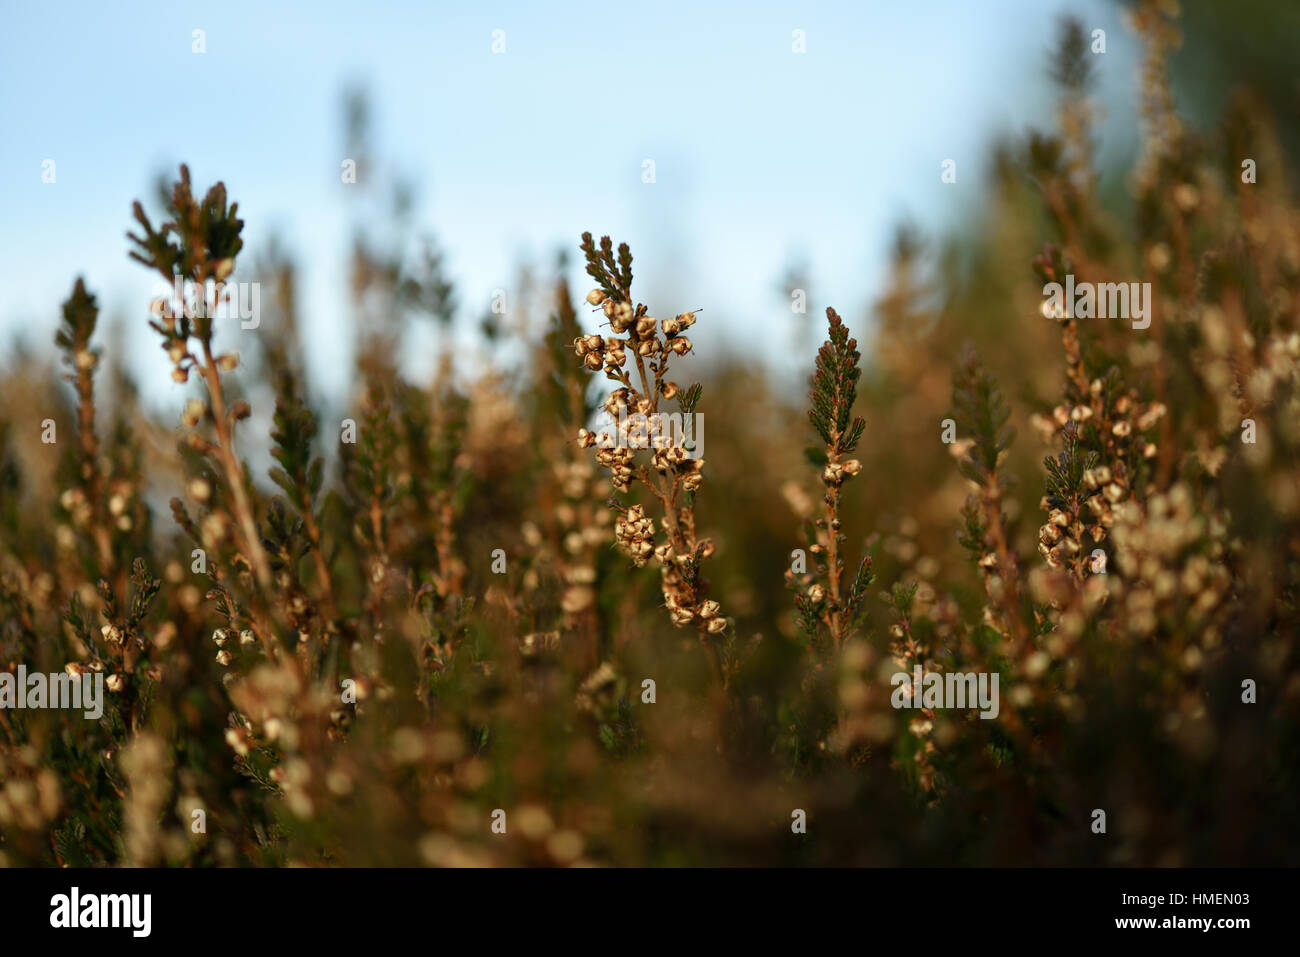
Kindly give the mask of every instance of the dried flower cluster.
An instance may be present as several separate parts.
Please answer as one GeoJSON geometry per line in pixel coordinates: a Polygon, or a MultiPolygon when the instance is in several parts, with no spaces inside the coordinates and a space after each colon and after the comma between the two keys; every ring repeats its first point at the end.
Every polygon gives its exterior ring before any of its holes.
{"type": "Polygon", "coordinates": [[[615,541],[639,568],[653,559],[659,567],[664,604],[674,626],[697,628],[717,677],[725,683],[729,675],[720,666],[714,637],[728,630],[718,602],[708,599],[700,564],[714,553],[714,543],[696,533],[695,496],[703,481],[704,458],[690,453],[686,431],[665,428],[660,402],[677,398],[682,416],[694,416],[702,389],[698,384],[682,391],[676,382],[667,379],[670,357],[684,355],[692,350],[691,340],[682,333],[697,321],[693,311],[660,321],[648,315],[648,307],[631,299],[632,257],[627,244],[620,244],[616,256],[610,238],[603,236],[598,247],[588,232],[581,239],[588,274],[600,284],[585,297],[605,317],[614,336],[585,335],[574,339],[574,349],[589,371],[604,370],[605,377],[620,384],[603,402],[602,409],[616,421],[614,432],[579,430],[578,445],[585,448],[596,447],[595,461],[610,472],[614,492],[629,494],[634,483],[646,489],[658,504],[663,540],[657,539],[656,522],[640,504],[614,504],[619,514],[615,524],[615,541]],[[637,452],[650,451],[649,464],[637,461],[637,452]],[[635,368],[635,381],[627,368],[629,351],[635,368]]]}

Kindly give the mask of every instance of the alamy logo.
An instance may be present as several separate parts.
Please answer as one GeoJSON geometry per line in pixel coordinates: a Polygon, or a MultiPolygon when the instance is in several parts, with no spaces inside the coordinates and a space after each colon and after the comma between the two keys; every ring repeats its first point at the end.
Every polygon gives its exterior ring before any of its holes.
{"type": "Polygon", "coordinates": [[[29,709],[62,708],[83,709],[83,716],[90,721],[102,717],[104,677],[103,673],[60,674],[28,673],[25,664],[19,664],[16,674],[6,671],[0,672],[0,709],[29,709]]]}
{"type": "Polygon", "coordinates": [[[693,458],[701,458],[703,454],[703,415],[699,413],[686,414],[678,412],[629,413],[625,405],[619,409],[617,421],[610,418],[614,430],[604,429],[596,434],[595,446],[599,449],[621,448],[663,450],[678,448],[683,449],[693,458]]]}
{"type": "Polygon", "coordinates": [[[89,894],[82,896],[78,887],[73,886],[68,894],[57,894],[51,898],[50,926],[54,928],[130,928],[136,938],[149,937],[151,930],[151,894],[89,894]]]}
{"type": "Polygon", "coordinates": [[[1052,281],[1043,286],[1043,295],[1047,298],[1042,309],[1048,318],[1112,318],[1131,319],[1133,329],[1145,329],[1150,326],[1152,301],[1151,283],[1075,283],[1073,274],[1067,274],[1065,285],[1052,281]]]}
{"type": "Polygon", "coordinates": [[[895,690],[891,696],[891,704],[896,709],[951,709],[980,708],[980,719],[995,719],[999,713],[999,673],[952,673],[926,672],[917,664],[911,676],[904,672],[897,672],[890,678],[895,690]]]}
{"type": "Polygon", "coordinates": [[[220,319],[239,318],[243,329],[257,329],[260,325],[260,284],[256,282],[229,283],[210,280],[202,286],[176,275],[172,286],[159,280],[153,292],[153,301],[161,308],[164,304],[169,307],[172,316],[184,315],[187,319],[204,318],[220,319]]]}

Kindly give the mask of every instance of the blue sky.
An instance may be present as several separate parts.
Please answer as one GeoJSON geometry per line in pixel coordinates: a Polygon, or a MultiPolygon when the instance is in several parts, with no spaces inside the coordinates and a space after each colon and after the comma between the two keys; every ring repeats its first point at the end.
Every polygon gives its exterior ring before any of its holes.
{"type": "MultiPolygon", "coordinates": [[[[474,3],[222,2],[4,3],[0,21],[0,120],[0,353],[18,332],[41,347],[53,340],[59,302],[83,273],[109,316],[128,320],[134,366],[167,397],[166,364],[144,323],[152,279],[125,255],[132,199],[151,198],[154,176],[187,161],[201,187],[222,178],[240,205],[252,254],[276,234],[303,263],[304,309],[314,334],[309,366],[319,386],[335,393],[348,387],[346,267],[353,211],[339,173],[343,153],[342,92],[358,82],[372,94],[375,158],[417,185],[416,223],[436,234],[458,288],[464,330],[471,329],[497,288],[510,288],[520,262],[546,267],[587,228],[631,243],[652,313],[706,306],[710,337],[733,338],[757,327],[786,332],[791,316],[775,289],[792,258],[811,263],[813,309],[835,303],[846,316],[862,316],[880,286],[891,229],[905,215],[933,233],[955,225],[980,203],[988,146],[995,131],[1020,131],[1051,116],[1045,68],[1057,17],[1064,9],[1107,31],[1108,53],[1098,59],[1108,124],[1122,132],[1130,126],[1135,49],[1116,7],[1102,0],[896,3],[474,3]],[[940,184],[940,162],[957,160],[958,184],[940,184]],[[206,31],[206,54],[192,53],[192,30],[206,31]],[[56,160],[56,183],[40,181],[45,159],[56,160]],[[791,52],[795,29],[805,30],[807,53],[791,52]],[[655,160],[656,183],[641,182],[644,159],[655,160]],[[492,53],[493,30],[505,30],[505,54],[492,53]]],[[[781,336],[769,360],[785,362],[781,336]]]]}

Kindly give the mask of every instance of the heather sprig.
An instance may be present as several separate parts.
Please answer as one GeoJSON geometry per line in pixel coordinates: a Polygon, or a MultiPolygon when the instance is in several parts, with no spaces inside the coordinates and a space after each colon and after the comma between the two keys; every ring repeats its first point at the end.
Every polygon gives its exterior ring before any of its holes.
{"type": "Polygon", "coordinates": [[[677,383],[667,379],[671,357],[684,355],[694,348],[684,332],[697,321],[693,311],[660,321],[648,315],[646,305],[631,301],[632,257],[626,244],[620,244],[616,257],[610,237],[602,237],[598,249],[589,232],[583,234],[581,246],[589,273],[600,285],[585,298],[607,318],[613,336],[588,335],[575,338],[574,348],[584,367],[620,384],[603,402],[603,409],[618,421],[615,431],[598,434],[580,428],[577,442],[584,448],[596,447],[596,462],[610,471],[614,492],[629,493],[634,482],[646,488],[658,504],[664,542],[658,542],[656,521],[640,504],[625,505],[614,498],[616,542],[639,568],[652,559],[660,565],[662,593],[673,625],[695,628],[708,653],[715,677],[724,687],[731,677],[722,664],[715,639],[729,628],[717,601],[708,599],[700,564],[714,552],[713,541],[696,535],[695,494],[702,483],[704,459],[687,449],[685,434],[673,435],[660,416],[660,401],[677,398],[684,414],[693,416],[702,391],[697,384],[683,393],[677,383]],[[649,465],[636,462],[638,451],[650,452],[649,465]],[[637,378],[634,382],[627,369],[629,355],[634,362],[637,378]]]}
{"type": "Polygon", "coordinates": [[[1097,453],[1084,450],[1080,445],[1077,427],[1072,423],[1064,429],[1064,449],[1056,456],[1046,456],[1043,461],[1046,478],[1045,507],[1048,511],[1048,520],[1039,531],[1039,550],[1051,567],[1068,567],[1080,580],[1085,573],[1087,556],[1084,522],[1084,506],[1100,491],[1095,483],[1090,484],[1087,479],[1098,460],[1097,453]]]}
{"type": "Polygon", "coordinates": [[[1000,467],[1015,437],[1015,428],[1009,424],[1010,410],[997,384],[972,347],[967,347],[953,376],[954,419],[960,436],[958,470],[977,490],[969,496],[962,511],[965,527],[960,541],[976,561],[983,574],[986,592],[1002,633],[1022,643],[1029,632],[1020,609],[1019,567],[1003,506],[1003,495],[1011,484],[1011,477],[1000,467]]]}
{"type": "MultiPolygon", "coordinates": [[[[316,570],[319,600],[323,611],[323,638],[340,627],[329,557],[325,549],[322,512],[320,501],[324,478],[324,462],[313,451],[318,429],[314,415],[298,394],[296,384],[291,377],[285,377],[277,397],[271,436],[273,444],[271,454],[279,464],[269,469],[270,478],[285,492],[294,511],[316,570]]],[[[298,630],[307,599],[301,592],[287,598],[291,626],[298,630]]],[[[291,570],[296,580],[296,566],[291,570]]]]}
{"type": "MultiPolygon", "coordinates": [[[[827,308],[828,338],[819,350],[809,398],[811,405],[808,417],[814,429],[825,445],[825,456],[828,463],[837,464],[841,457],[854,451],[865,428],[865,418],[852,416],[861,371],[861,356],[855,339],[849,337],[848,328],[833,308],[827,308]]],[[[810,455],[820,457],[823,450],[814,450],[810,455]]]]}
{"type": "Polygon", "coordinates": [[[105,483],[100,461],[100,447],[95,425],[96,412],[94,378],[101,357],[89,345],[95,331],[99,312],[95,296],[88,291],[82,279],[78,278],[69,297],[62,305],[62,322],[55,340],[70,371],[68,377],[74,384],[77,397],[77,419],[78,451],[75,469],[76,483],[67,493],[70,513],[78,513],[84,520],[77,523],[86,528],[94,543],[95,555],[100,573],[115,579],[113,536],[104,493],[105,483]]]}
{"type": "Polygon", "coordinates": [[[852,416],[862,356],[841,317],[831,308],[827,308],[828,338],[818,352],[809,396],[811,407],[807,417],[824,445],[807,449],[808,460],[822,467],[824,513],[815,520],[808,536],[817,574],[798,575],[792,570],[786,572],[787,585],[793,590],[798,621],[806,639],[814,644],[829,638],[829,646],[837,652],[854,633],[865,610],[864,597],[873,580],[871,556],[864,555],[855,576],[845,592],[841,497],[843,484],[861,471],[860,461],[846,457],[855,451],[865,428],[865,418],[852,416]]]}
{"type": "MultiPolygon", "coordinates": [[[[238,353],[214,355],[212,322],[223,284],[235,269],[235,257],[242,248],[243,221],[236,216],[238,203],[228,206],[224,184],[216,183],[200,201],[193,196],[188,167],[182,165],[168,205],[169,218],[156,231],[139,201],[134,204],[135,217],[145,235],[127,234],[137,247],[130,256],[157,271],[169,284],[177,278],[195,283],[195,296],[203,300],[194,311],[162,298],[154,302],[152,327],[163,336],[163,345],[174,365],[173,379],[185,383],[193,370],[199,373],[206,387],[208,403],[193,399],[186,412],[187,423],[192,429],[204,420],[211,426],[215,439],[209,440],[196,431],[189,433],[190,445],[216,460],[226,482],[242,540],[242,548],[260,589],[268,593],[272,584],[270,565],[261,547],[254,507],[243,466],[234,445],[236,423],[252,413],[246,401],[229,404],[222,376],[239,366],[238,353]],[[218,283],[209,300],[207,281],[218,283]]],[[[265,622],[254,626],[267,629],[265,622]]]]}

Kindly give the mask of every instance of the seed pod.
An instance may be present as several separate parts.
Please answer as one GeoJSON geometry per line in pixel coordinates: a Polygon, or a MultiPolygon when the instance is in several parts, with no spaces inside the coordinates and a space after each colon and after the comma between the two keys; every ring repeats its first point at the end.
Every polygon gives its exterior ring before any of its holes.
{"type": "Polygon", "coordinates": [[[605,292],[600,289],[593,289],[586,295],[586,301],[593,306],[600,306],[607,299],[605,292]]]}

